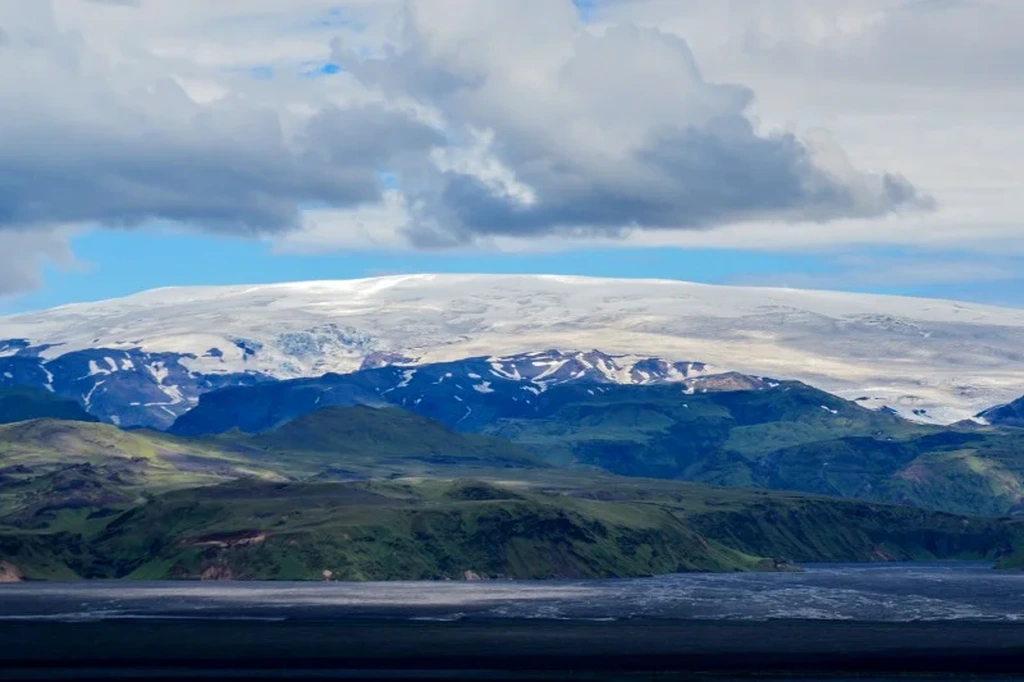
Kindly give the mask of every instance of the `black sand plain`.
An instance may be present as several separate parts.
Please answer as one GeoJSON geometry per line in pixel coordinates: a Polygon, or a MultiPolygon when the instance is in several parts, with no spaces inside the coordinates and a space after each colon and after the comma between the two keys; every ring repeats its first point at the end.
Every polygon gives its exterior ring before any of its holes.
{"type": "Polygon", "coordinates": [[[895,623],[797,621],[752,622],[623,620],[618,622],[471,620],[444,623],[368,618],[296,621],[110,620],[78,623],[12,620],[0,623],[0,679],[63,679],[86,680],[141,679],[179,680],[200,679],[575,680],[706,679],[1024,679],[1024,624],[963,622],[895,623]]]}

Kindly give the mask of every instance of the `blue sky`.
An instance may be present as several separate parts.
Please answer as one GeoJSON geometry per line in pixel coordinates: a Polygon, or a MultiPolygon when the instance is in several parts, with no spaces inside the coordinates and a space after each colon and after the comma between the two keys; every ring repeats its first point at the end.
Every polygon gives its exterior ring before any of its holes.
{"type": "Polygon", "coordinates": [[[985,4],[878,0],[847,3],[735,0],[725,13],[717,3],[668,3],[658,0],[431,0],[225,0],[162,5],[41,0],[0,0],[0,24],[10,28],[13,58],[0,63],[0,88],[10,95],[0,125],[18,131],[0,151],[0,314],[112,297],[160,286],[274,282],[416,272],[557,273],[832,289],[940,297],[1024,307],[1024,125],[1017,113],[1024,103],[1024,50],[1014,27],[1024,21],[1024,2],[993,0],[985,4]],[[54,93],[74,92],[78,106],[68,107],[54,93]],[[33,64],[33,79],[13,65],[33,64]]]}
{"type": "MultiPolygon", "coordinates": [[[[13,313],[65,304],[123,296],[148,288],[188,285],[220,285],[363,277],[416,272],[484,272],[514,274],[565,274],[633,278],[663,278],[719,284],[739,284],[833,288],[864,292],[947,298],[1011,306],[1024,306],[1024,288],[1020,281],[1001,279],[996,281],[974,280],[940,283],[906,282],[895,272],[881,276],[892,283],[879,283],[863,273],[896,268],[914,253],[903,249],[877,249],[860,252],[868,264],[858,269],[845,264],[836,254],[779,254],[737,249],[606,248],[569,250],[550,253],[518,253],[469,252],[460,254],[374,251],[319,255],[275,253],[268,244],[246,239],[151,231],[98,231],[72,240],[80,265],[70,269],[47,268],[44,285],[37,291],[0,301],[0,312],[13,313]]],[[[959,262],[958,254],[944,254],[945,262],[959,262]]]]}

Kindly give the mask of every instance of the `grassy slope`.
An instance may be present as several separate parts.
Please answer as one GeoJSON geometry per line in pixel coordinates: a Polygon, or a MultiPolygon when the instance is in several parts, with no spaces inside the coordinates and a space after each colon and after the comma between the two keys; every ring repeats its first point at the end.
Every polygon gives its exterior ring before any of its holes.
{"type": "Polygon", "coordinates": [[[44,419],[0,426],[0,517],[16,516],[27,521],[42,513],[49,522],[58,512],[83,508],[123,508],[139,502],[145,494],[178,488],[215,484],[245,476],[271,478],[278,477],[270,468],[254,465],[251,460],[209,444],[180,441],[155,433],[122,431],[111,425],[44,419]]]}
{"type": "Polygon", "coordinates": [[[698,570],[729,570],[752,567],[757,560],[709,543],[680,520],[656,508],[631,504],[567,505],[558,497],[509,490],[477,482],[425,482],[417,484],[294,484],[283,486],[237,484],[200,491],[184,491],[166,496],[114,522],[96,545],[115,558],[115,571],[138,578],[194,577],[213,574],[238,578],[319,579],[327,569],[337,578],[360,580],[461,578],[468,570],[483,576],[524,578],[625,576],[698,570]]]}
{"type": "Polygon", "coordinates": [[[631,483],[611,477],[573,494],[605,501],[645,502],[671,512],[710,540],[751,555],[779,558],[797,562],[841,562],[956,559],[991,559],[1003,556],[1024,537],[1024,524],[1004,519],[964,516],[900,506],[787,492],[713,487],[664,481],[641,480],[631,483]]]}
{"type": "MultiPolygon", "coordinates": [[[[517,447],[491,439],[454,433],[438,424],[398,411],[343,408],[321,411],[274,432],[253,437],[230,433],[211,441],[189,441],[146,432],[121,432],[112,426],[43,420],[0,427],[0,527],[0,561],[10,561],[28,578],[94,577],[319,579],[325,570],[342,579],[457,578],[467,572],[516,578],[630,576],[686,570],[735,570],[765,565],[765,556],[805,562],[999,557],[1021,544],[1016,524],[796,494],[714,488],[669,481],[630,479],[543,467],[517,447]],[[405,474],[400,480],[347,483],[276,483],[247,479],[210,487],[214,483],[243,476],[315,476],[324,470],[387,478],[405,474]],[[468,473],[491,484],[448,481],[468,473]]],[[[820,448],[801,453],[825,424],[846,434],[864,428],[863,415],[838,404],[788,430],[766,420],[778,414],[807,415],[800,402],[821,400],[817,393],[788,395],[783,403],[730,405],[728,395],[687,397],[686,420],[666,418],[667,392],[663,403],[632,404],[605,398],[606,404],[571,405],[572,423],[550,418],[544,437],[559,429],[657,444],[675,429],[684,429],[683,447],[722,435],[715,425],[723,419],[743,422],[723,435],[761,458],[783,449],[775,470],[792,480],[811,479],[820,469],[820,448]]],[[[867,436],[846,435],[841,461],[864,467],[886,457],[915,462],[916,453],[901,451],[921,435],[917,431],[876,449],[867,436]]],[[[685,463],[708,470],[763,475],[757,467],[736,467],[732,453],[717,464],[661,447],[664,467],[685,463]]],[[[846,485],[861,473],[832,469],[833,485],[846,485]]],[[[986,461],[1000,453],[1012,460],[1013,446],[992,447],[986,461]]],[[[949,455],[967,467],[980,466],[968,456],[949,455]]],[[[870,412],[869,427],[891,418],[870,412]]],[[[952,443],[963,452],[963,438],[952,443]]]]}
{"type": "Polygon", "coordinates": [[[454,432],[438,422],[394,408],[379,409],[358,407],[329,407],[299,418],[273,431],[251,436],[237,432],[215,437],[213,441],[243,453],[248,457],[304,474],[336,471],[375,476],[425,474],[445,468],[534,468],[548,466],[520,447],[502,439],[454,432]]]}
{"type": "Polygon", "coordinates": [[[874,412],[799,383],[785,383],[771,390],[681,395],[676,387],[615,388],[596,396],[577,394],[568,399],[553,392],[551,409],[540,419],[502,420],[486,431],[510,439],[559,464],[602,468],[620,475],[678,479],[730,486],[748,486],[800,491],[924,506],[960,513],[1000,515],[1010,512],[1024,499],[1024,432],[989,429],[952,429],[913,424],[884,413],[874,412]]]}
{"type": "Polygon", "coordinates": [[[468,481],[407,481],[340,483],[271,483],[250,480],[168,493],[90,529],[92,537],[75,536],[66,526],[60,542],[47,532],[0,534],[0,559],[11,562],[30,578],[55,576],[57,567],[84,577],[286,579],[318,580],[328,571],[337,579],[364,580],[461,578],[469,570],[483,576],[521,578],[633,576],[696,570],[742,570],[775,565],[767,557],[799,562],[998,558],[1022,539],[1017,523],[788,493],[724,489],[661,481],[633,481],[606,477],[545,490],[468,481]],[[30,544],[12,553],[4,546],[14,538],[30,544]]]}
{"type": "Polygon", "coordinates": [[[308,415],[276,431],[256,436],[229,434],[206,440],[180,439],[154,432],[124,432],[110,425],[53,420],[39,420],[0,426],[0,518],[22,509],[23,515],[60,500],[60,507],[125,507],[142,494],[214,484],[244,477],[272,479],[322,477],[326,479],[381,478],[403,475],[435,475],[458,476],[547,466],[517,446],[495,438],[454,433],[438,423],[397,410],[374,410],[367,408],[331,408],[308,415]]]}

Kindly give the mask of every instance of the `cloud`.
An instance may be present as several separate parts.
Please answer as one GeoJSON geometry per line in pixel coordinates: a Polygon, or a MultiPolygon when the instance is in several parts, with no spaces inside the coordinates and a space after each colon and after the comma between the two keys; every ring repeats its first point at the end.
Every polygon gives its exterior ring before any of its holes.
{"type": "Polygon", "coordinates": [[[356,206],[380,201],[382,189],[375,170],[392,162],[392,157],[420,152],[440,142],[440,135],[412,114],[384,104],[311,102],[308,113],[298,115],[274,99],[279,91],[251,88],[239,78],[219,77],[224,94],[210,101],[197,101],[182,84],[193,74],[184,66],[140,50],[110,56],[94,48],[80,35],[59,30],[48,2],[35,3],[28,12],[21,0],[0,0],[0,23],[8,39],[0,46],[0,117],[6,141],[0,148],[0,229],[75,224],[131,227],[157,221],[187,224],[211,230],[250,234],[295,228],[305,205],[356,206]]]}
{"type": "Polygon", "coordinates": [[[1024,47],[1017,29],[1024,21],[1024,5],[1016,0],[820,0],[775,0],[770,4],[755,0],[732,0],[727,3],[710,3],[691,0],[607,0],[595,6],[595,21],[613,22],[629,20],[692,36],[702,52],[715,59],[763,71],[798,73],[805,77],[822,77],[849,82],[868,82],[875,87],[893,83],[917,89],[970,89],[1024,85],[1024,74],[1018,66],[1024,58],[1024,47]]]}
{"type": "Polygon", "coordinates": [[[896,209],[926,203],[910,182],[895,173],[861,174],[834,148],[829,159],[791,132],[760,132],[746,113],[755,93],[743,86],[707,82],[684,39],[650,28],[619,24],[597,33],[587,30],[569,3],[558,9],[545,0],[525,0],[513,14],[503,3],[478,3],[465,0],[434,0],[409,4],[398,45],[381,55],[362,60],[340,44],[332,57],[369,87],[382,89],[388,96],[414,99],[438,113],[449,131],[448,161],[457,150],[477,163],[444,163],[439,174],[398,174],[413,207],[412,236],[423,242],[466,241],[494,235],[529,237],[546,234],[616,234],[629,229],[699,229],[748,220],[825,221],[837,218],[884,215],[896,209]]]}
{"type": "Polygon", "coordinates": [[[42,269],[45,264],[53,264],[66,269],[76,265],[76,260],[66,242],[67,234],[60,231],[44,231],[0,230],[0,297],[39,288],[43,284],[42,269]]]}
{"type": "Polygon", "coordinates": [[[167,222],[270,240],[283,252],[361,248],[562,249],[587,245],[833,249],[865,244],[940,244],[978,250],[1024,248],[1020,182],[1024,137],[1017,113],[1024,104],[1022,45],[1016,35],[1024,4],[1008,0],[844,0],[706,3],[695,0],[606,0],[587,4],[586,17],[568,0],[138,0],[0,0],[0,120],[6,135],[0,150],[0,232],[50,234],[41,244],[60,240],[58,226],[140,227],[167,222]],[[308,77],[329,62],[340,67],[332,76],[308,77]]]}

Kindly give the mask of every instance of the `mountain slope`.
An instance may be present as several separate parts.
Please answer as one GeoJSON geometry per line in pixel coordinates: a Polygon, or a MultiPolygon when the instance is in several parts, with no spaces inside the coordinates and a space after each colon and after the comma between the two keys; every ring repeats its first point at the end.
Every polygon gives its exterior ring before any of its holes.
{"type": "Polygon", "coordinates": [[[750,376],[705,374],[673,383],[632,386],[579,380],[548,386],[488,373],[480,359],[402,369],[393,367],[207,393],[197,407],[176,421],[174,432],[192,435],[236,429],[261,432],[275,427],[282,415],[300,416],[317,406],[346,401],[353,395],[373,395],[462,432],[480,432],[512,441],[550,464],[574,469],[595,468],[620,475],[677,479],[729,486],[751,486],[918,505],[960,513],[999,515],[1024,512],[1024,432],[988,428],[973,424],[961,428],[918,424],[885,411],[871,410],[798,382],[780,382],[750,376]]]}
{"type": "Polygon", "coordinates": [[[977,416],[992,425],[1024,428],[1024,396],[1019,399],[1007,404],[987,410],[977,416]]]}
{"type": "Polygon", "coordinates": [[[175,493],[158,499],[114,521],[94,542],[101,553],[111,556],[117,573],[144,578],[322,579],[325,573],[340,580],[462,579],[467,575],[526,579],[618,577],[698,570],[720,571],[754,567],[757,559],[710,544],[683,522],[654,507],[605,504],[577,504],[558,496],[514,492],[495,486],[471,482],[442,483],[432,482],[401,486],[374,484],[298,484],[274,487],[242,482],[218,488],[175,493]],[[259,519],[281,519],[270,527],[259,526],[259,519]]]}
{"type": "Polygon", "coordinates": [[[111,425],[46,419],[0,425],[0,516],[28,525],[46,524],[63,511],[125,507],[147,494],[170,489],[214,484],[243,477],[278,478],[275,470],[213,443],[186,442],[155,433],[122,431],[111,425]]]}
{"type": "Polygon", "coordinates": [[[592,392],[595,385],[615,385],[622,382],[638,385],[671,384],[687,390],[718,390],[759,387],[769,382],[758,378],[708,374],[706,367],[693,363],[666,363],[653,358],[627,362],[595,351],[569,354],[552,350],[502,358],[478,357],[451,362],[414,366],[389,366],[344,374],[329,374],[322,377],[262,383],[256,386],[211,391],[200,397],[198,405],[175,421],[168,431],[177,435],[196,436],[238,429],[251,434],[275,429],[295,418],[328,406],[396,406],[434,419],[463,431],[474,431],[501,417],[533,415],[547,390],[572,384],[592,392]]]}
{"type": "Polygon", "coordinates": [[[347,281],[248,286],[161,289],[115,300],[0,318],[0,385],[47,386],[86,405],[92,413],[121,424],[166,427],[206,390],[265,380],[314,376],[392,363],[438,362],[479,355],[500,356],[544,349],[600,349],[608,354],[704,363],[723,371],[797,379],[873,407],[889,406],[923,421],[954,422],[1016,397],[1024,378],[1024,311],[933,300],[763,288],[721,287],[678,282],[531,276],[421,275],[347,281]]]}
{"type": "Polygon", "coordinates": [[[993,559],[1009,554],[1022,538],[1021,524],[802,495],[730,490],[654,481],[641,485],[607,478],[577,482],[554,493],[469,480],[445,481],[327,483],[271,483],[248,480],[160,495],[96,526],[50,532],[0,531],[0,563],[28,578],[67,578],[341,580],[628,577],[686,571],[774,570],[791,568],[790,561],[859,561],[993,559]]]}
{"type": "MultiPolygon", "coordinates": [[[[390,466],[402,468],[418,464],[507,467],[544,467],[543,462],[511,443],[501,439],[453,432],[439,422],[394,408],[361,407],[326,407],[298,418],[274,430],[246,438],[234,438],[234,442],[268,452],[268,462],[280,465],[299,460],[309,469],[319,466],[334,468],[361,466],[368,470],[380,471],[390,466]]],[[[252,452],[246,451],[247,456],[254,457],[252,452]]]]}
{"type": "Polygon", "coordinates": [[[593,395],[554,390],[544,395],[550,408],[535,418],[499,419],[482,431],[504,437],[561,465],[597,467],[621,475],[680,479],[727,486],[753,486],[914,505],[958,513],[1000,515],[1024,511],[1024,432],[977,427],[956,428],[917,424],[887,413],[868,410],[803,384],[786,382],[758,390],[682,395],[670,387],[606,387],[593,395]]]}
{"type": "Polygon", "coordinates": [[[59,397],[50,392],[26,387],[12,387],[8,388],[0,388],[0,425],[36,419],[58,419],[85,422],[94,422],[99,420],[87,412],[75,401],[59,397]]]}
{"type": "Polygon", "coordinates": [[[0,426],[0,518],[20,526],[47,525],[66,511],[119,509],[160,491],[209,485],[242,478],[281,480],[289,479],[356,480],[402,476],[434,476],[453,477],[502,473],[515,469],[544,470],[547,465],[515,444],[497,438],[453,432],[437,422],[393,408],[334,408],[323,408],[272,431],[253,436],[235,432],[208,439],[183,439],[156,432],[124,431],[108,424],[50,420],[35,420],[0,426]]]}

